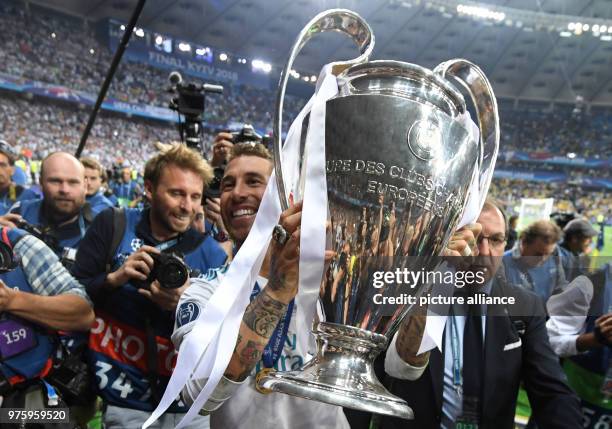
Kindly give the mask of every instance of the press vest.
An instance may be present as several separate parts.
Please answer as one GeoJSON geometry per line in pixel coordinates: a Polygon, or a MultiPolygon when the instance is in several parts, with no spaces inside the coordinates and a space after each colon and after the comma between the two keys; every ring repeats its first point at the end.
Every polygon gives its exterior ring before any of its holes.
{"type": "Polygon", "coordinates": [[[24,201],[39,198],[38,194],[30,189],[25,188],[22,186],[11,183],[8,188],[6,192],[2,195],[0,195],[0,215],[6,214],[16,201],[24,201]]]}
{"type": "MultiPolygon", "coordinates": [[[[90,332],[89,346],[90,350],[90,363],[95,373],[100,396],[109,404],[121,407],[152,412],[157,404],[155,393],[161,395],[165,389],[176,360],[176,353],[170,339],[174,323],[174,312],[163,310],[138,292],[137,286],[128,282],[95,302],[96,320],[90,332]],[[151,386],[150,380],[154,374],[159,381],[156,389],[151,386]]],[[[221,266],[225,261],[226,255],[211,236],[204,236],[204,240],[192,251],[185,255],[184,261],[192,269],[199,270],[204,276],[209,269],[221,266]]],[[[125,209],[126,223],[125,232],[112,260],[113,271],[119,268],[130,255],[138,250],[145,243],[136,234],[137,227],[143,216],[143,212],[136,209],[125,209]]],[[[170,407],[169,412],[186,412],[187,408],[176,402],[170,407]]]]}
{"type": "Polygon", "coordinates": [[[134,200],[136,196],[135,193],[137,185],[136,181],[131,181],[127,183],[123,183],[122,181],[118,181],[113,187],[113,192],[117,198],[120,207],[128,207],[130,202],[134,200]]]}
{"type": "MultiPolygon", "coordinates": [[[[5,378],[13,385],[26,380],[41,378],[47,375],[52,365],[52,359],[57,345],[56,336],[44,328],[33,323],[17,317],[6,312],[1,314],[0,321],[0,343],[1,341],[0,351],[12,351],[7,358],[4,354],[0,358],[0,370],[5,378]]],[[[0,279],[9,287],[16,288],[23,292],[34,293],[21,267],[14,270],[0,275],[0,279]]]]}
{"type": "Polygon", "coordinates": [[[114,205],[109,199],[104,196],[103,192],[100,191],[90,197],[87,197],[87,201],[91,208],[92,213],[94,216],[105,209],[114,206],[114,205]]]}
{"type": "Polygon", "coordinates": [[[563,289],[567,284],[566,276],[561,261],[561,257],[558,249],[539,266],[530,268],[522,266],[520,259],[520,255],[518,247],[504,253],[503,259],[507,281],[512,284],[518,287],[522,287],[532,291],[542,298],[543,302],[546,302],[552,294],[556,293],[563,289]]]}
{"type": "MultiPolygon", "coordinates": [[[[571,357],[564,362],[564,369],[567,375],[570,386],[574,389],[585,405],[594,410],[596,415],[604,413],[612,416],[612,402],[606,402],[601,389],[604,377],[612,358],[612,347],[600,347],[571,357]]],[[[605,270],[605,281],[603,290],[595,290],[586,322],[586,332],[593,332],[598,315],[606,314],[610,311],[612,304],[612,265],[606,265],[605,270]]],[[[598,419],[591,419],[595,425],[598,419]]]]}

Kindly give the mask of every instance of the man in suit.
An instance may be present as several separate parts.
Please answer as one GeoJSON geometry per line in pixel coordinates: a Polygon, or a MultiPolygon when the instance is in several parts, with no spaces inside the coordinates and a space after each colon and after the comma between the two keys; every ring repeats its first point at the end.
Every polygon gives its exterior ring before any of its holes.
{"type": "Polygon", "coordinates": [[[391,392],[405,399],[414,411],[415,419],[410,421],[380,416],[379,429],[449,429],[453,428],[510,429],[514,427],[514,417],[519,384],[523,382],[532,405],[534,416],[540,427],[550,429],[575,429],[582,426],[578,400],[566,384],[560,365],[549,344],[545,324],[545,312],[541,301],[531,292],[508,285],[503,276],[504,269],[499,269],[506,239],[507,229],[504,215],[494,202],[486,202],[478,220],[482,227],[482,232],[477,240],[478,255],[467,270],[483,273],[485,281],[477,291],[493,297],[513,296],[516,300],[514,305],[471,305],[460,308],[452,307],[441,334],[441,351],[437,348],[425,354],[417,354],[421,337],[426,334],[435,339],[436,334],[433,329],[423,327],[423,316],[407,318],[389,347],[385,361],[388,386],[391,392]]]}

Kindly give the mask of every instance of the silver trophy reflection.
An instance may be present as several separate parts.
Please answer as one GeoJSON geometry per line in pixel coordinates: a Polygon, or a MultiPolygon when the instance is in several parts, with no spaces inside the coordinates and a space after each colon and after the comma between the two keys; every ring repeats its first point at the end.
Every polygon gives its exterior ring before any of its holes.
{"type": "MultiPolygon", "coordinates": [[[[370,27],[359,15],[347,10],[329,10],[315,17],[298,36],[281,76],[275,121],[275,164],[283,208],[287,204],[280,162],[280,126],[282,119],[282,104],[290,70],[299,51],[314,34],[329,31],[339,31],[351,37],[360,49],[362,55],[351,61],[333,64],[340,87],[338,95],[326,103],[326,173],[332,244],[338,255],[325,275],[319,296],[326,321],[315,321],[313,331],[317,339],[318,353],[298,371],[271,373],[257,380],[263,388],[346,407],[409,419],[414,415],[406,402],[388,392],[375,376],[372,364],[376,356],[383,351],[409,309],[408,305],[375,305],[374,297],[397,296],[399,284],[387,284],[377,289],[372,286],[377,272],[404,269],[418,271],[434,269],[438,259],[459,221],[467,200],[473,175],[488,170],[497,156],[499,137],[497,103],[489,83],[478,67],[464,60],[453,60],[440,64],[433,72],[417,65],[394,61],[367,61],[375,42],[370,27]],[[458,83],[470,94],[477,113],[481,139],[475,142],[459,118],[466,112],[465,100],[454,83],[458,83]]],[[[411,292],[417,296],[426,285],[421,284],[411,292]]]]}

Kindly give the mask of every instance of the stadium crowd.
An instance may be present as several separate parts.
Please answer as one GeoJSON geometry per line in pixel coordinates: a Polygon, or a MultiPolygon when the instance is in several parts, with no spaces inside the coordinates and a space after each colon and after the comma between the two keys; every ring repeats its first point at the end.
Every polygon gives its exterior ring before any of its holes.
{"type": "Polygon", "coordinates": [[[503,110],[500,115],[500,122],[502,126],[502,140],[500,144],[504,151],[513,151],[534,152],[564,155],[572,153],[579,157],[605,159],[612,157],[612,116],[609,111],[582,112],[579,116],[572,115],[571,108],[558,107],[554,110],[550,109],[540,109],[536,112],[531,111],[527,108],[503,110]]]}
{"type": "MultiPolygon", "coordinates": [[[[8,39],[0,47],[0,71],[16,77],[63,86],[90,94],[97,94],[112,58],[110,49],[92,35],[92,30],[73,20],[54,14],[50,16],[43,13],[25,14],[24,9],[0,2],[0,25],[5,31],[8,39]]],[[[273,95],[268,91],[249,86],[224,83],[224,93],[209,100],[206,106],[205,118],[207,122],[221,126],[231,122],[249,123],[260,129],[270,129],[274,103],[273,95]]],[[[125,102],[167,107],[170,98],[166,91],[169,87],[168,72],[145,64],[126,61],[120,64],[107,96],[125,102]]],[[[304,101],[298,97],[287,96],[285,108],[288,118],[299,111],[304,101]]],[[[189,77],[189,81],[198,84],[204,83],[201,79],[189,77]]]]}
{"type": "MultiPolygon", "coordinates": [[[[40,100],[30,101],[23,99],[0,96],[0,128],[3,138],[13,144],[19,152],[30,151],[32,159],[40,160],[50,153],[59,150],[74,153],[78,144],[89,115],[88,111],[78,109],[75,105],[67,104],[48,103],[40,100]]],[[[126,162],[139,171],[153,152],[155,142],[166,142],[178,139],[178,132],[175,127],[163,122],[141,121],[124,117],[101,114],[96,120],[85,151],[86,156],[92,156],[110,168],[116,162],[126,162]]]]}

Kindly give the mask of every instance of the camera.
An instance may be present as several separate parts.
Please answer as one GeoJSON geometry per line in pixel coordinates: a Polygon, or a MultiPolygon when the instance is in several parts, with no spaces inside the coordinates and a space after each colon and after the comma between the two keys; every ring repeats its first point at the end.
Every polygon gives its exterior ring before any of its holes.
{"type": "Polygon", "coordinates": [[[3,241],[0,240],[0,273],[4,273],[9,272],[13,270],[18,267],[19,263],[15,257],[13,251],[9,245],[3,241]]]}
{"type": "Polygon", "coordinates": [[[207,198],[219,198],[221,193],[220,188],[222,178],[224,174],[225,166],[221,167],[215,167],[213,170],[213,177],[210,182],[204,194],[204,200],[207,198]]]}
{"type": "Polygon", "coordinates": [[[197,275],[199,274],[189,268],[184,262],[180,254],[176,253],[162,253],[158,254],[149,254],[153,259],[154,263],[153,267],[146,281],[138,287],[147,288],[153,281],[157,280],[162,288],[169,289],[175,289],[183,286],[188,279],[190,275],[197,275]]]}
{"type": "Polygon", "coordinates": [[[214,93],[219,94],[223,93],[222,85],[186,83],[184,82],[180,73],[176,71],[172,71],[168,77],[171,86],[167,91],[178,94],[169,102],[169,108],[184,116],[184,122],[179,122],[179,132],[182,140],[188,147],[202,151],[201,137],[202,131],[202,123],[205,106],[205,97],[206,93],[214,93]]]}
{"type": "Polygon", "coordinates": [[[34,236],[42,241],[56,253],[64,251],[63,250],[58,241],[57,237],[53,236],[49,231],[43,230],[35,226],[30,224],[24,220],[19,221],[15,224],[19,228],[34,236]]]}
{"type": "Polygon", "coordinates": [[[262,140],[262,136],[258,134],[255,130],[252,125],[248,124],[244,124],[242,129],[239,131],[231,132],[232,137],[232,141],[234,144],[250,142],[256,143],[260,143],[262,140]]]}

